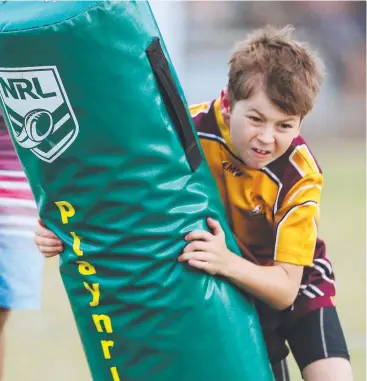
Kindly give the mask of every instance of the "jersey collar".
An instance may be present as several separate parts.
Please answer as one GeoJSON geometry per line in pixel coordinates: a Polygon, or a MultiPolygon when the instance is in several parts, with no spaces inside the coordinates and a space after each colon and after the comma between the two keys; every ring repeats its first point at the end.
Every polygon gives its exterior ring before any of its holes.
{"type": "Polygon", "coordinates": [[[225,121],[222,113],[220,105],[221,105],[221,98],[219,97],[215,100],[214,105],[214,112],[217,124],[219,128],[221,135],[225,142],[225,143],[230,150],[236,156],[236,152],[230,138],[230,134],[229,127],[225,121]]]}

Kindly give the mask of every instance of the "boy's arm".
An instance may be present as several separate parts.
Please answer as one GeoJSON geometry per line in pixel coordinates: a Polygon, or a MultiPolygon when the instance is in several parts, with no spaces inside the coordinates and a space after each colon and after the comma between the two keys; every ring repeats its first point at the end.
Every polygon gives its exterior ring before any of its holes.
{"type": "Polygon", "coordinates": [[[309,174],[298,181],[287,193],[274,217],[274,232],[275,236],[274,251],[274,266],[266,267],[257,266],[250,263],[242,263],[242,266],[236,265],[236,259],[232,263],[229,278],[239,286],[243,285],[251,293],[278,309],[284,309],[292,305],[298,294],[303,274],[303,267],[312,265],[318,232],[320,198],[323,182],[322,174],[318,172],[309,174]]]}
{"type": "Polygon", "coordinates": [[[319,213],[319,208],[323,179],[321,173],[311,173],[298,181],[287,193],[274,217],[274,233],[275,237],[274,250],[274,266],[257,266],[248,261],[239,263],[238,258],[232,261],[228,278],[239,286],[244,288],[248,291],[277,309],[284,309],[292,305],[298,294],[303,274],[303,267],[312,265],[315,247],[318,233],[319,213]]]}
{"type": "Polygon", "coordinates": [[[243,266],[241,275],[238,265],[233,271],[235,278],[243,280],[245,276],[248,291],[253,293],[260,298],[266,301],[266,295],[268,295],[268,303],[277,308],[281,309],[291,306],[298,294],[303,274],[303,267],[312,265],[314,253],[318,232],[320,196],[323,183],[322,173],[311,173],[297,181],[286,194],[274,217],[274,234],[275,238],[274,249],[274,266],[257,268],[247,264],[243,266]],[[279,298],[274,295],[279,293],[279,298]]]}
{"type": "Polygon", "coordinates": [[[275,241],[274,250],[274,266],[260,266],[240,257],[229,251],[225,243],[224,234],[218,222],[207,222],[214,234],[208,232],[190,233],[188,239],[196,241],[189,243],[179,261],[187,261],[193,266],[213,274],[219,274],[224,276],[240,287],[277,309],[282,310],[292,305],[298,294],[303,272],[303,266],[308,266],[312,264],[317,235],[317,227],[319,216],[319,205],[322,182],[322,175],[318,173],[304,177],[291,188],[284,199],[280,208],[275,215],[274,222],[275,241]]]}
{"type": "Polygon", "coordinates": [[[273,266],[261,266],[253,263],[231,252],[226,245],[224,233],[218,221],[208,218],[207,223],[212,232],[200,230],[189,233],[184,239],[191,241],[185,248],[183,252],[178,259],[181,262],[188,262],[189,265],[207,272],[212,275],[216,274],[221,275],[229,279],[239,287],[247,291],[276,309],[283,310],[290,306],[293,302],[298,292],[303,270],[303,267],[281,263],[277,263],[273,266]]]}
{"type": "Polygon", "coordinates": [[[263,266],[257,265],[243,258],[233,254],[233,256],[229,262],[228,269],[222,274],[239,287],[245,290],[259,299],[265,302],[275,309],[284,310],[292,305],[298,293],[303,273],[303,267],[286,263],[275,262],[273,266],[263,266]]]}

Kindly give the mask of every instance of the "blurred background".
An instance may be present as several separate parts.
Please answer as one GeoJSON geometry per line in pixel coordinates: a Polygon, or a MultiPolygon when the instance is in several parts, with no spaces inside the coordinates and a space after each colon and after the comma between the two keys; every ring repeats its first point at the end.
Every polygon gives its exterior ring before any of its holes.
{"type": "MultiPolygon", "coordinates": [[[[153,10],[189,103],[196,103],[216,98],[226,84],[227,64],[235,42],[244,39],[248,31],[266,24],[281,26],[292,24],[296,27],[295,37],[309,43],[323,59],[327,68],[326,82],[313,112],[305,121],[303,134],[308,140],[324,171],[325,177],[325,187],[322,200],[320,233],[327,243],[329,255],[333,261],[337,278],[337,294],[336,301],[350,351],[356,381],[366,381],[366,184],[366,3],[361,1],[284,1],[248,1],[244,2],[218,1],[160,1],[151,3],[153,10]]],[[[89,373],[70,308],[58,272],[58,258],[46,261],[42,311],[14,311],[7,327],[7,347],[5,362],[5,381],[92,381],[89,373]]],[[[301,377],[292,359],[291,370],[292,381],[300,381],[301,377]]]]}

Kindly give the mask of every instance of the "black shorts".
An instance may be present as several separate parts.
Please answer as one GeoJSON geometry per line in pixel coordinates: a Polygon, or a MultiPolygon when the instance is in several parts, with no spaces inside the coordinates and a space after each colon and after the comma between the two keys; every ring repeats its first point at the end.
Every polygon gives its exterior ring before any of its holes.
{"type": "Polygon", "coordinates": [[[276,381],[290,381],[289,371],[288,368],[287,362],[286,358],[275,364],[272,364],[272,369],[274,374],[275,380],[276,381]]]}
{"type": "MultiPolygon", "coordinates": [[[[284,334],[289,346],[301,372],[303,371],[306,366],[318,360],[335,357],[341,358],[350,359],[345,339],[335,307],[324,307],[308,313],[284,334]]],[[[284,361],[273,364],[273,370],[276,381],[288,381],[289,377],[286,362],[284,361]]]]}

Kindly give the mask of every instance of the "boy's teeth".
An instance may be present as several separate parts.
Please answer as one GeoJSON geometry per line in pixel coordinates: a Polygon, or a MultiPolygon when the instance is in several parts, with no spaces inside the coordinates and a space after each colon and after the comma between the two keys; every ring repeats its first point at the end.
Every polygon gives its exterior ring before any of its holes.
{"type": "Polygon", "coordinates": [[[264,150],[255,149],[255,151],[262,154],[266,154],[268,152],[264,150]]]}

